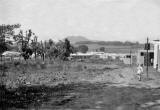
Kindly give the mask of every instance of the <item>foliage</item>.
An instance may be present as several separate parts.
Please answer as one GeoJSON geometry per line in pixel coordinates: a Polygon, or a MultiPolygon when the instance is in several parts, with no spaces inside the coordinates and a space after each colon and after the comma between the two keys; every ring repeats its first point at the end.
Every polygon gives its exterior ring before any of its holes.
{"type": "MultiPolygon", "coordinates": [[[[29,59],[32,54],[33,54],[34,50],[33,46],[34,47],[36,47],[34,44],[33,39],[32,41],[31,39],[32,36],[35,35],[30,29],[24,33],[26,34],[24,35],[22,30],[20,30],[19,34],[14,36],[14,40],[17,42],[17,46],[18,44],[20,48],[19,51],[22,52],[22,55],[25,60],[29,59]],[[32,42],[31,44],[31,40],[32,42]]],[[[35,36],[34,39],[35,41],[35,36]]]]}
{"type": "Polygon", "coordinates": [[[50,47],[52,47],[54,45],[54,41],[51,39],[49,39],[49,43],[48,41],[50,47]]]}
{"type": "Polygon", "coordinates": [[[1,55],[4,51],[8,50],[7,46],[5,45],[5,41],[3,36],[1,37],[0,38],[0,53],[1,55]]]}
{"type": "Polygon", "coordinates": [[[26,47],[21,50],[23,51],[22,55],[25,60],[29,59],[29,58],[33,53],[32,49],[26,47]]]}
{"type": "Polygon", "coordinates": [[[105,52],[105,47],[100,47],[100,49],[98,49],[102,52],[105,52]]]}
{"type": "Polygon", "coordinates": [[[78,51],[78,47],[71,46],[72,52],[73,53],[77,53],[78,51]]]}
{"type": "Polygon", "coordinates": [[[72,51],[73,47],[71,45],[69,40],[67,39],[65,39],[64,47],[65,51],[64,55],[65,57],[69,57],[71,52],[72,53],[73,53],[73,49],[72,51]]]}
{"type": "Polygon", "coordinates": [[[13,30],[20,27],[20,25],[16,24],[18,25],[4,25],[0,26],[0,53],[1,53],[9,49],[8,44],[12,44],[12,42],[6,42],[5,37],[6,39],[7,35],[12,35],[18,51],[22,53],[21,54],[25,60],[29,59],[32,54],[34,53],[36,59],[37,56],[41,56],[44,59],[45,56],[51,59],[58,59],[56,58],[63,60],[67,60],[67,58],[71,55],[69,54],[78,50],[76,49],[71,45],[69,40],[67,39],[63,40],[65,41],[60,41],[57,43],[56,43],[51,39],[47,40],[49,41],[42,42],[38,42],[38,37],[33,33],[31,29],[28,30],[24,32],[23,30],[20,30],[18,34],[16,35],[15,35],[13,30]]]}
{"type": "Polygon", "coordinates": [[[0,25],[0,54],[4,52],[5,51],[10,49],[10,45],[12,45],[12,42],[8,40],[5,39],[9,38],[8,39],[12,36],[14,35],[14,29],[18,28],[21,26],[19,24],[15,24],[13,25],[0,25]]]}
{"type": "Polygon", "coordinates": [[[78,48],[79,51],[83,53],[86,53],[88,50],[88,46],[84,45],[80,45],[78,48]]]}
{"type": "Polygon", "coordinates": [[[51,47],[47,47],[47,54],[46,55],[51,59],[58,59],[56,58],[63,60],[67,60],[67,59],[70,55],[70,53],[73,53],[74,47],[71,45],[69,40],[67,39],[64,40],[66,41],[60,41],[54,44],[53,42],[54,45],[48,45],[51,47]]]}
{"type": "Polygon", "coordinates": [[[33,52],[35,56],[35,60],[37,56],[37,51],[39,46],[37,41],[38,37],[37,36],[33,36],[35,37],[31,40],[31,47],[33,52]]]}

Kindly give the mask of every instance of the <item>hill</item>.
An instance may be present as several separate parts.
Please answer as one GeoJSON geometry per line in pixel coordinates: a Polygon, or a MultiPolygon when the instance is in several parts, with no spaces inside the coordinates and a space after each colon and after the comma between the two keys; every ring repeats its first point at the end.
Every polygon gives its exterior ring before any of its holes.
{"type": "Polygon", "coordinates": [[[139,45],[143,45],[138,42],[134,42],[126,41],[125,42],[119,41],[80,41],[75,43],[78,45],[87,44],[92,44],[105,45],[103,46],[107,45],[118,46],[130,46],[139,45]]]}
{"type": "MultiPolygon", "coordinates": [[[[128,53],[133,52],[134,54],[137,50],[144,49],[144,44],[138,43],[140,42],[125,41],[126,42],[118,41],[96,41],[90,40],[82,36],[71,36],[67,37],[74,46],[77,47],[80,45],[87,45],[89,49],[89,51],[100,51],[100,48],[103,47],[105,48],[105,52],[112,53],[128,53]]],[[[152,48],[153,48],[152,44],[151,47],[152,48]]]]}
{"type": "Polygon", "coordinates": [[[77,43],[78,42],[90,41],[90,40],[82,36],[70,36],[66,38],[73,44],[77,43]]]}
{"type": "MultiPolygon", "coordinates": [[[[105,48],[105,52],[110,53],[128,53],[133,52],[134,54],[137,50],[144,49],[144,44],[142,44],[138,42],[132,42],[128,41],[124,42],[120,41],[78,41],[80,42],[76,42],[75,45],[77,47],[80,45],[87,45],[89,49],[89,51],[100,51],[100,48],[103,47],[105,48]]],[[[152,46],[151,47],[152,49],[152,46]]]]}

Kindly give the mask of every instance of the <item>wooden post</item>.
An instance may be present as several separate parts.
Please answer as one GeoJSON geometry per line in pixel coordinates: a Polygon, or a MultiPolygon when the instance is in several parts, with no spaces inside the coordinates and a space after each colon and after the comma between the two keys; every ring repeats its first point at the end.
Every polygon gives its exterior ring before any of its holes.
{"type": "Polygon", "coordinates": [[[130,67],[132,64],[132,59],[131,52],[131,48],[130,50],[130,67]]]}
{"type": "Polygon", "coordinates": [[[36,35],[34,39],[35,47],[34,49],[35,53],[35,60],[36,62],[37,53],[36,55],[37,51],[37,37],[36,35]]]}
{"type": "Polygon", "coordinates": [[[44,42],[44,46],[45,56],[44,56],[46,60],[46,47],[47,43],[46,45],[46,40],[44,42]]]}
{"type": "Polygon", "coordinates": [[[42,55],[43,63],[45,58],[44,53],[44,49],[42,40],[41,41],[42,51],[42,55]]]}
{"type": "Polygon", "coordinates": [[[148,42],[149,40],[147,36],[147,67],[146,67],[147,79],[149,78],[148,71],[148,60],[149,62],[148,55],[148,51],[149,47],[148,42]]]}

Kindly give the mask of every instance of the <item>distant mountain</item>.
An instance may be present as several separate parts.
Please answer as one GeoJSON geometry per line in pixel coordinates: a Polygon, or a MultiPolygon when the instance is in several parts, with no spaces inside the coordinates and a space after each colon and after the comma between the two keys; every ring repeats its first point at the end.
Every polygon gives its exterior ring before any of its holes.
{"type": "Polygon", "coordinates": [[[82,36],[70,36],[66,38],[73,44],[77,43],[78,42],[90,41],[90,40],[82,36]]]}
{"type": "Polygon", "coordinates": [[[144,45],[139,43],[140,42],[136,42],[124,41],[126,42],[118,41],[80,41],[75,43],[78,45],[83,45],[81,44],[85,45],[86,44],[87,45],[92,44],[103,45],[101,46],[105,45],[103,46],[108,45],[112,46],[110,45],[115,46],[137,46],[144,45]]]}

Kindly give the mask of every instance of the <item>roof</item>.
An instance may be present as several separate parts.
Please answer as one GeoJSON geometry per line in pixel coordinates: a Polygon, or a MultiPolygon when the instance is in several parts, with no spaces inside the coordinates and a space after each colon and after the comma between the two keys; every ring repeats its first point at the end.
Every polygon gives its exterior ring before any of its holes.
{"type": "Polygon", "coordinates": [[[71,56],[92,56],[97,55],[102,56],[100,55],[105,56],[124,56],[129,55],[131,55],[129,54],[134,55],[134,53],[111,53],[97,52],[92,52],[82,53],[78,52],[78,53],[71,54],[71,56]]]}
{"type": "MultiPolygon", "coordinates": [[[[138,52],[147,52],[147,50],[138,50],[138,52]]],[[[148,52],[154,52],[154,50],[148,50],[148,52]]]]}
{"type": "Polygon", "coordinates": [[[94,54],[86,53],[77,53],[75,54],[71,54],[71,56],[90,56],[94,54]]]}
{"type": "Polygon", "coordinates": [[[11,57],[16,56],[20,56],[21,53],[13,51],[5,51],[5,52],[1,54],[4,56],[11,57]]]}

